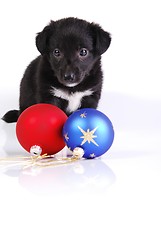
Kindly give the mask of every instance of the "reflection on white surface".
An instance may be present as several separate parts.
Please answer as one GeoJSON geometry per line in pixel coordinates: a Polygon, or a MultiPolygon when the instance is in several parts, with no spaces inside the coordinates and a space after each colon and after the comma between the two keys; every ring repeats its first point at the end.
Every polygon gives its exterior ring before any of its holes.
{"type": "Polygon", "coordinates": [[[62,166],[59,166],[43,168],[34,167],[22,170],[18,168],[11,168],[6,170],[5,173],[9,176],[18,177],[20,185],[24,188],[36,194],[43,194],[47,195],[60,194],[65,195],[63,194],[78,193],[91,193],[96,194],[105,193],[109,186],[115,182],[115,176],[111,169],[104,163],[99,159],[93,160],[82,160],[62,166]]]}
{"type": "MultiPolygon", "coordinates": [[[[8,175],[17,176],[21,185],[30,191],[40,194],[48,194],[63,193],[75,191],[103,192],[114,180],[120,172],[113,174],[111,169],[111,165],[114,172],[119,166],[121,171],[129,166],[129,162],[145,163],[147,158],[147,163],[151,161],[151,169],[161,155],[160,149],[161,135],[161,113],[160,102],[155,100],[134,98],[130,96],[115,93],[107,94],[104,91],[99,107],[111,120],[114,126],[115,136],[113,144],[110,150],[102,156],[102,160],[106,160],[104,162],[99,160],[82,161],[66,166],[62,166],[57,168],[45,169],[41,169],[41,171],[34,172],[30,169],[20,172],[15,169],[6,172],[8,175]]],[[[25,156],[29,154],[20,146],[17,140],[15,132],[16,124],[7,124],[1,121],[0,120],[1,134],[1,157],[6,156],[14,156],[18,155],[25,156]]],[[[131,176],[134,175],[132,171],[131,176]]],[[[147,164],[145,166],[147,169],[147,164]]]]}

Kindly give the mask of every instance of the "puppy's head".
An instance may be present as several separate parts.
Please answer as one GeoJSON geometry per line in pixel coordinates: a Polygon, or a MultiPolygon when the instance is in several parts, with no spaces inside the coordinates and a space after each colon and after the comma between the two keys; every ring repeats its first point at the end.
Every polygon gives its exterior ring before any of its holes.
{"type": "Polygon", "coordinates": [[[85,76],[89,75],[89,74],[95,63],[100,57],[108,48],[110,44],[111,40],[110,34],[102,29],[99,25],[75,18],[68,18],[57,21],[51,21],[51,23],[43,29],[43,31],[38,34],[36,38],[36,45],[39,51],[43,55],[47,55],[50,62],[52,68],[59,82],[65,86],[72,87],[77,85],[84,80],[85,76]]]}

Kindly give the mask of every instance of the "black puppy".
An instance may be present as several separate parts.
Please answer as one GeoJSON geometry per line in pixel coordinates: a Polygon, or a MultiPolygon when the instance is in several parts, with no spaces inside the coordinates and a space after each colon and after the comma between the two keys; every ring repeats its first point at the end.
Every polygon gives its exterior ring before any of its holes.
{"type": "Polygon", "coordinates": [[[25,72],[20,85],[20,110],[11,110],[4,115],[2,119],[7,122],[16,122],[20,114],[28,107],[37,103],[48,103],[56,105],[64,111],[68,116],[73,112],[80,108],[97,108],[98,102],[101,96],[102,84],[101,55],[107,50],[110,44],[111,40],[110,34],[102,29],[99,25],[75,18],[66,18],[56,21],[51,21],[49,25],[44,28],[42,32],[38,33],[36,40],[36,45],[41,55],[31,62],[25,72]]]}

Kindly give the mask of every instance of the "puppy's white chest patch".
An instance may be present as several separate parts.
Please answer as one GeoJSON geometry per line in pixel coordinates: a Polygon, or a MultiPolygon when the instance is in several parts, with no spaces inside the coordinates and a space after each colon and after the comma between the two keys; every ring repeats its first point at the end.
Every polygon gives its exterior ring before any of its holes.
{"type": "Polygon", "coordinates": [[[90,96],[93,92],[92,90],[88,90],[81,92],[77,92],[69,94],[68,92],[60,89],[57,89],[55,88],[53,86],[51,91],[54,96],[61,98],[68,101],[67,112],[73,112],[77,110],[81,105],[81,101],[83,97],[88,96],[90,96]]]}

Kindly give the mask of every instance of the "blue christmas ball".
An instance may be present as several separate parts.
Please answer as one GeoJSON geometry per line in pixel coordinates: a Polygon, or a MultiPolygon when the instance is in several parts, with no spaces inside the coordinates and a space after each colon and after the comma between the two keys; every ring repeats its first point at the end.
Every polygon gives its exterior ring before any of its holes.
{"type": "Polygon", "coordinates": [[[63,134],[64,140],[68,148],[72,151],[76,148],[79,147],[83,149],[84,153],[83,157],[86,158],[94,158],[103,155],[111,146],[113,142],[114,138],[114,132],[112,124],[109,118],[103,113],[95,109],[91,108],[85,108],[77,111],[70,115],[66,122],[65,123],[63,129],[63,134]]]}

